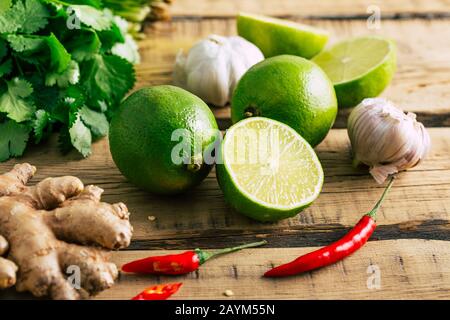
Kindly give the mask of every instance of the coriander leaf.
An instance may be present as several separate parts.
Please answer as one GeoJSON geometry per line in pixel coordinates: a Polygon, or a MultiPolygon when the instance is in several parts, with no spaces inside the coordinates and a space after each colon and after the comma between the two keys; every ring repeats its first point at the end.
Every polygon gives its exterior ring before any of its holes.
{"type": "Polygon", "coordinates": [[[39,73],[34,73],[31,75],[26,77],[26,80],[32,84],[33,88],[33,97],[34,103],[38,109],[43,109],[51,114],[55,110],[57,106],[61,101],[64,94],[64,92],[57,87],[49,87],[45,85],[43,77],[39,73]]]}
{"type": "Polygon", "coordinates": [[[0,14],[1,14],[6,11],[10,8],[12,4],[12,0],[2,0],[2,2],[0,2],[0,14]]]}
{"type": "Polygon", "coordinates": [[[102,31],[98,31],[97,33],[100,39],[102,46],[102,50],[105,52],[109,51],[116,43],[122,43],[126,42],[121,31],[118,26],[114,23],[113,22],[110,29],[102,31]]]}
{"type": "Polygon", "coordinates": [[[50,122],[50,117],[48,113],[44,110],[41,109],[36,112],[36,117],[32,122],[32,126],[35,138],[35,143],[37,144],[42,141],[42,140],[47,133],[45,130],[49,126],[50,122]]]}
{"type": "Polygon", "coordinates": [[[69,130],[72,145],[85,157],[89,156],[91,153],[92,136],[90,131],[81,120],[80,115],[78,115],[75,122],[69,130]]]}
{"type": "Polygon", "coordinates": [[[90,99],[90,103],[94,105],[98,105],[98,102],[103,100],[115,103],[122,99],[125,94],[133,87],[135,80],[133,65],[118,56],[113,55],[109,56],[96,54],[93,59],[83,62],[81,69],[81,76],[82,84],[86,91],[86,93],[90,99]]]}
{"type": "Polygon", "coordinates": [[[6,38],[12,49],[17,52],[30,51],[38,51],[42,49],[46,42],[44,37],[34,36],[27,36],[11,34],[6,37],[6,38]]]}
{"type": "Polygon", "coordinates": [[[103,137],[107,135],[109,131],[109,124],[106,116],[102,113],[97,112],[92,110],[85,106],[84,106],[79,110],[79,114],[84,124],[90,129],[92,133],[94,138],[98,138],[103,137]]]}
{"type": "Polygon", "coordinates": [[[111,19],[106,13],[106,11],[101,11],[93,7],[86,5],[71,5],[71,7],[74,11],[79,20],[86,25],[100,31],[109,29],[111,26],[111,19]]]}
{"type": "Polygon", "coordinates": [[[26,125],[20,124],[16,122],[8,119],[5,123],[0,123],[0,162],[7,160],[12,157],[21,156],[23,153],[27,144],[29,137],[29,129],[26,125]]]}
{"type": "Polygon", "coordinates": [[[49,17],[49,13],[45,6],[38,0],[26,0],[23,2],[20,0],[16,2],[13,8],[17,13],[15,14],[21,14],[23,18],[20,29],[23,33],[31,34],[43,28],[47,25],[47,18],[49,17]]]}
{"type": "Polygon", "coordinates": [[[7,10],[0,13],[0,34],[3,33],[12,33],[17,31],[21,25],[23,21],[22,22],[21,16],[16,16],[14,11],[13,8],[11,8],[7,10]]]}
{"type": "Polygon", "coordinates": [[[7,59],[7,60],[0,64],[0,78],[2,78],[4,76],[9,74],[12,70],[12,61],[11,59],[7,59]]]}
{"type": "Polygon", "coordinates": [[[71,54],[73,59],[80,62],[92,58],[95,54],[99,52],[101,45],[100,40],[96,32],[92,29],[84,28],[77,33],[75,37],[64,43],[67,50],[71,54]]]}
{"type": "Polygon", "coordinates": [[[13,6],[5,11],[0,12],[0,33],[12,33],[19,31],[27,34],[31,34],[45,27],[48,23],[47,18],[49,17],[49,13],[45,5],[38,0],[17,0],[13,6]]]}
{"type": "Polygon", "coordinates": [[[47,43],[50,49],[51,67],[52,70],[58,73],[61,73],[66,70],[69,65],[71,61],[71,56],[66,50],[59,40],[56,37],[53,33],[47,37],[47,43]]]}
{"type": "Polygon", "coordinates": [[[140,56],[138,50],[138,46],[131,35],[126,35],[125,38],[125,43],[117,43],[111,48],[111,52],[116,55],[125,59],[131,63],[136,64],[140,63],[140,56]]]}
{"type": "Polygon", "coordinates": [[[69,86],[69,84],[74,84],[78,83],[80,76],[80,72],[78,63],[72,60],[69,64],[67,69],[61,73],[51,72],[46,75],[45,84],[48,86],[52,86],[56,84],[61,88],[65,88],[69,86]]]}
{"type": "Polygon", "coordinates": [[[30,96],[33,92],[33,89],[30,83],[24,80],[18,78],[14,78],[13,80],[7,82],[7,91],[1,95],[0,100],[0,111],[6,113],[9,118],[14,120],[20,122],[31,119],[34,113],[35,109],[33,102],[30,98],[30,96]]]}

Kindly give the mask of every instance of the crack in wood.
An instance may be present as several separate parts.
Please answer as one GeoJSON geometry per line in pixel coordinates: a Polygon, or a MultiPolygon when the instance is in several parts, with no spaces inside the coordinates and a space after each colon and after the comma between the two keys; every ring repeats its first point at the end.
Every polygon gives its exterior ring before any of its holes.
{"type": "MultiPolygon", "coordinates": [[[[324,246],[337,240],[346,234],[350,229],[339,224],[329,224],[331,225],[298,226],[283,230],[259,230],[255,232],[251,232],[238,230],[207,230],[202,232],[195,236],[187,237],[148,240],[138,239],[133,241],[127,250],[190,249],[197,247],[214,249],[227,247],[237,245],[248,242],[257,241],[263,238],[267,239],[268,243],[265,248],[305,247],[324,246]]],[[[407,222],[389,225],[384,225],[378,226],[373,235],[369,241],[393,240],[402,239],[414,239],[441,240],[450,241],[450,220],[431,220],[421,221],[414,224],[414,228],[409,228],[412,222],[407,222]]]]}
{"type": "MultiPolygon", "coordinates": [[[[402,13],[389,13],[381,15],[382,20],[407,20],[420,19],[424,20],[441,19],[450,19],[450,12],[404,12],[402,13]]],[[[359,14],[326,15],[272,15],[276,18],[294,20],[298,19],[321,20],[367,20],[370,14],[364,13],[359,14]]],[[[189,21],[210,20],[234,20],[235,16],[210,15],[206,16],[194,15],[180,15],[172,17],[172,21],[184,21],[191,20],[189,21]]]]}

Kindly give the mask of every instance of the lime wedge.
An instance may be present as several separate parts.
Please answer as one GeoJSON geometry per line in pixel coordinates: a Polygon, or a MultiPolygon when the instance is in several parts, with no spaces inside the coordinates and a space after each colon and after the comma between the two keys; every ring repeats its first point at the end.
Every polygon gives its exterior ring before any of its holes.
{"type": "Polygon", "coordinates": [[[285,20],[253,14],[240,13],[237,18],[237,24],[238,34],[242,37],[255,44],[263,53],[265,58],[283,54],[288,54],[300,56],[308,59],[319,53],[324,47],[328,40],[328,32],[314,27],[285,20]]]}
{"type": "Polygon", "coordinates": [[[393,41],[377,37],[360,37],[338,43],[331,48],[317,55],[313,59],[325,72],[333,83],[335,88],[339,107],[353,107],[360,103],[363,99],[378,96],[390,82],[396,70],[396,52],[395,45],[393,41]]]}
{"type": "Polygon", "coordinates": [[[222,190],[228,203],[239,212],[259,221],[274,221],[294,216],[313,202],[319,195],[322,187],[324,174],[320,162],[313,149],[295,130],[280,122],[262,117],[253,117],[238,122],[227,131],[217,159],[217,177],[222,190]]]}

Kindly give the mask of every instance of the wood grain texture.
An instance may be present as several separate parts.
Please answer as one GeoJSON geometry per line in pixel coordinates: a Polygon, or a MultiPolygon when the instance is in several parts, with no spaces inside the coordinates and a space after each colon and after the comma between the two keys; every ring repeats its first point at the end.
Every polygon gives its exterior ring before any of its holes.
{"type": "Polygon", "coordinates": [[[275,16],[320,17],[368,17],[367,8],[372,5],[378,6],[381,10],[383,16],[388,17],[396,17],[420,15],[425,17],[431,14],[444,14],[446,15],[450,13],[450,1],[446,0],[417,1],[411,0],[398,0],[394,1],[384,0],[364,0],[360,1],[348,0],[303,0],[299,1],[295,0],[241,0],[237,1],[221,0],[176,0],[171,9],[172,15],[177,18],[196,17],[208,18],[209,17],[233,17],[240,11],[250,12],[275,16]]]}
{"type": "MultiPolygon", "coordinates": [[[[276,223],[261,223],[253,221],[235,212],[226,204],[213,172],[199,187],[185,194],[174,197],[155,196],[139,190],[126,181],[114,165],[110,155],[107,138],[96,143],[91,157],[82,160],[75,152],[65,157],[59,154],[54,140],[45,145],[33,148],[19,162],[29,161],[39,168],[34,182],[48,176],[74,175],[79,177],[87,184],[95,184],[105,189],[104,200],[110,202],[124,201],[132,212],[131,219],[135,230],[131,249],[146,249],[189,248],[193,246],[220,247],[227,243],[237,243],[258,238],[268,238],[275,247],[321,245],[335,240],[359,220],[360,216],[374,205],[382,190],[367,173],[366,169],[355,169],[351,167],[350,147],[346,129],[333,129],[322,144],[315,148],[325,171],[325,183],[320,197],[312,206],[296,217],[276,223]],[[148,216],[155,216],[156,220],[152,222],[148,220],[148,216]]],[[[430,128],[433,147],[427,160],[415,168],[400,175],[379,213],[378,222],[379,228],[375,236],[381,239],[409,238],[450,239],[450,161],[450,128],[430,128]]],[[[0,173],[10,169],[18,160],[0,164],[0,173]]]]}
{"type": "MultiPolygon", "coordinates": [[[[262,277],[263,273],[272,267],[289,261],[316,248],[312,247],[304,248],[250,249],[217,258],[209,261],[196,272],[177,277],[125,274],[121,274],[120,278],[112,288],[101,293],[95,299],[129,299],[147,287],[160,283],[182,282],[183,286],[171,299],[185,300],[198,299],[379,299],[450,299],[450,247],[446,241],[406,240],[390,240],[384,241],[370,242],[362,249],[346,259],[334,265],[302,275],[281,279],[267,279],[262,277]],[[375,267],[380,271],[380,288],[369,289],[367,285],[375,267]],[[233,290],[234,296],[224,297],[224,290],[233,290]]],[[[152,255],[169,253],[166,250],[162,251],[122,251],[113,253],[112,259],[119,267],[127,262],[152,255]]],[[[31,294],[20,294],[12,289],[0,292],[0,299],[31,299],[31,294]]],[[[181,251],[170,251],[170,253],[176,253],[181,251]]]]}
{"type": "MultiPolygon", "coordinates": [[[[326,268],[299,276],[281,279],[265,279],[260,276],[273,266],[295,259],[299,255],[309,252],[316,248],[250,249],[209,261],[196,272],[184,276],[170,277],[141,276],[126,274],[122,274],[120,281],[111,289],[104,292],[96,298],[101,299],[118,299],[131,298],[146,287],[159,283],[183,282],[183,286],[173,299],[332,299],[450,299],[450,293],[450,247],[447,242],[441,241],[407,240],[397,240],[393,241],[381,241],[368,243],[364,248],[345,260],[326,268]],[[367,284],[369,276],[368,266],[377,266],[380,271],[380,289],[368,289],[367,284]],[[227,298],[222,294],[227,289],[232,290],[235,296],[227,298]]],[[[160,254],[164,251],[129,251],[114,254],[113,259],[117,265],[150,255],[160,254]]]]}
{"type": "MultiPolygon", "coordinates": [[[[365,21],[351,20],[338,21],[334,20],[314,20],[296,19],[299,21],[311,24],[329,30],[331,34],[330,44],[349,37],[371,34],[386,36],[396,41],[398,50],[398,70],[391,84],[382,95],[396,103],[405,110],[417,113],[419,121],[423,122],[426,126],[450,126],[450,81],[448,76],[450,72],[450,20],[437,20],[429,21],[420,19],[383,21],[380,30],[368,30],[365,21]],[[435,48],[438,41],[439,49],[435,48]]],[[[168,22],[160,22],[148,28],[147,32],[149,37],[140,43],[143,61],[138,70],[138,87],[172,82],[172,75],[173,65],[177,52],[182,49],[186,51],[198,40],[212,33],[227,35],[232,35],[236,33],[235,21],[231,19],[212,19],[208,20],[187,20],[168,22]]],[[[230,125],[230,109],[226,108],[213,108],[220,127],[224,129],[230,125]]],[[[341,110],[335,124],[335,128],[345,128],[349,110],[341,110]]]]}

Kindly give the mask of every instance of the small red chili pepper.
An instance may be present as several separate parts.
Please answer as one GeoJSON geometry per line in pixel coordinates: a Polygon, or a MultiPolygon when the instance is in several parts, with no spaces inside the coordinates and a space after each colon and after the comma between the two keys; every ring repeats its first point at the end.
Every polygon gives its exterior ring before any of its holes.
{"type": "Polygon", "coordinates": [[[353,229],[348,232],[343,238],[327,246],[302,256],[291,262],[278,266],[268,271],[263,275],[266,277],[279,277],[290,276],[327,266],[341,260],[355,252],[365,244],[376,228],[376,213],[385,197],[392,185],[394,178],[392,178],[378,201],[372,210],[363,216],[353,229]]]}
{"type": "Polygon", "coordinates": [[[171,296],[178,291],[182,284],[183,283],[175,283],[171,284],[162,284],[153,286],[146,289],[130,300],[165,300],[169,298],[171,296]]]}
{"type": "Polygon", "coordinates": [[[180,254],[176,254],[160,256],[154,256],[130,262],[122,266],[122,271],[126,272],[150,274],[169,275],[179,275],[189,273],[198,269],[200,265],[204,264],[208,260],[219,255],[236,251],[246,248],[257,247],[265,244],[268,242],[264,240],[264,241],[257,242],[211,252],[204,251],[200,249],[191,250],[180,254]]]}

